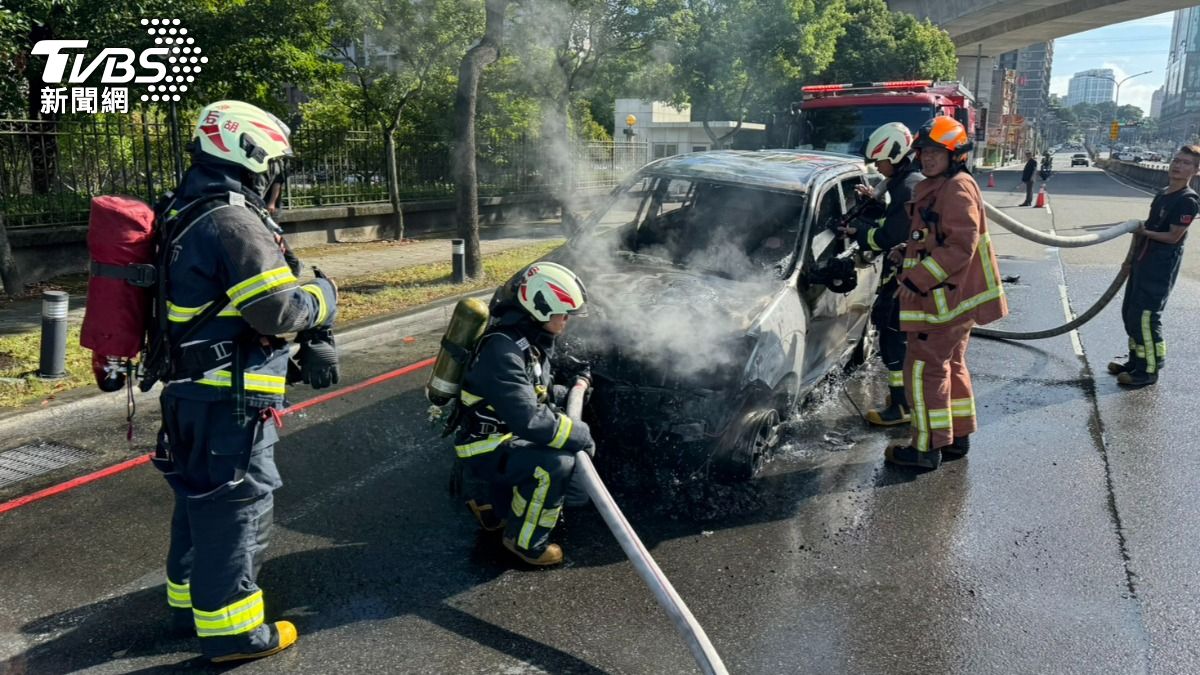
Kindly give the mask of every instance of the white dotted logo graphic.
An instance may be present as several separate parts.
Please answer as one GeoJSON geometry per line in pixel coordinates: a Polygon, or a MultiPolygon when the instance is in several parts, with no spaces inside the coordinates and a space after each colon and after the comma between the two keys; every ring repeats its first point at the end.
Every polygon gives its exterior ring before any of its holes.
{"type": "Polygon", "coordinates": [[[140,19],[140,22],[154,39],[155,45],[170,49],[167,59],[168,73],[161,84],[147,86],[149,93],[140,95],[141,101],[163,102],[180,101],[183,93],[188,91],[188,86],[202,70],[202,65],[208,63],[208,57],[202,55],[202,49],[196,45],[193,37],[189,36],[187,28],[180,26],[181,19],[140,19]]]}

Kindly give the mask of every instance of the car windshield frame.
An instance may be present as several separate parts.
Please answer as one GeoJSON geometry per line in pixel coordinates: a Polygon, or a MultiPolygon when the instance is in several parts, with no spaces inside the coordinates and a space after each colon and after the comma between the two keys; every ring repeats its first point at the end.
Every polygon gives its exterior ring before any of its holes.
{"type": "MultiPolygon", "coordinates": [[[[665,262],[693,272],[735,278],[718,270],[642,252],[636,243],[639,230],[646,226],[652,218],[661,218],[682,207],[700,191],[726,191],[743,196],[752,193],[774,196],[779,200],[775,207],[785,209],[788,215],[777,221],[781,233],[791,237],[791,241],[783,240],[778,259],[764,270],[774,269],[774,274],[765,275],[784,280],[794,273],[798,256],[804,243],[811,215],[808,190],[781,190],[768,188],[748,182],[691,176],[674,172],[649,170],[637,173],[612,191],[602,205],[587,218],[569,240],[568,246],[575,249],[585,249],[605,239],[610,239],[609,254],[625,254],[659,262],[665,262]],[[627,235],[633,234],[635,245],[631,248],[621,249],[627,242],[618,232],[631,227],[627,235]],[[672,182],[691,185],[685,193],[673,189],[672,182]],[[665,209],[666,204],[679,204],[675,208],[665,209]]],[[[702,230],[721,226],[710,222],[699,226],[702,230]]],[[[773,232],[763,242],[776,236],[773,232]]]]}

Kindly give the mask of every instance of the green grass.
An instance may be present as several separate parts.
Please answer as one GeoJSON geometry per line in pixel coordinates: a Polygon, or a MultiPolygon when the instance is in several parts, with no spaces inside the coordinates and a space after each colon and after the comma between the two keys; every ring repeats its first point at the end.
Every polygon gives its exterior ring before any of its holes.
{"type": "Polygon", "coordinates": [[[339,321],[346,322],[396,312],[462,293],[494,288],[527,264],[559,247],[562,242],[549,242],[509,250],[485,256],[483,261],[484,273],[481,278],[459,285],[451,284],[451,272],[447,263],[435,263],[384,273],[368,275],[339,281],[339,321]]]}
{"type": "MultiPolygon", "coordinates": [[[[484,256],[484,277],[459,285],[451,284],[449,263],[435,263],[384,273],[339,279],[339,324],[392,313],[467,292],[494,288],[524,266],[560,246],[562,242],[547,242],[508,250],[484,256]]],[[[91,353],[79,345],[80,327],[75,325],[68,333],[66,364],[68,376],[59,380],[42,380],[36,376],[40,355],[40,330],[0,337],[0,410],[44,404],[62,392],[95,385],[91,370],[91,353]]],[[[66,285],[79,292],[77,279],[71,279],[66,285]]]]}

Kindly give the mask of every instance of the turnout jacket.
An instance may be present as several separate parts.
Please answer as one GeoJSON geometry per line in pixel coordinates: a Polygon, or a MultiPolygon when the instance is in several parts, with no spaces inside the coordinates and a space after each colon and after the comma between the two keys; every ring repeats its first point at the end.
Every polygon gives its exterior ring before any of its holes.
{"type": "Polygon", "coordinates": [[[988,229],[981,193],[973,177],[967,171],[959,171],[950,176],[928,178],[917,185],[913,200],[908,206],[911,219],[910,239],[907,243],[900,283],[919,294],[916,301],[902,301],[900,314],[901,330],[908,332],[925,332],[972,321],[980,326],[1007,316],[1007,303],[988,229]]]}
{"type": "Polygon", "coordinates": [[[553,449],[573,452],[586,449],[593,444],[586,422],[571,420],[558,406],[565,402],[566,388],[554,385],[550,367],[555,336],[545,331],[519,308],[513,308],[501,314],[480,340],[463,378],[459,405],[465,407],[463,421],[456,435],[455,444],[458,457],[466,458],[490,452],[509,441],[518,439],[553,449]]]}
{"type": "MultiPolygon", "coordinates": [[[[887,179],[888,183],[886,190],[888,201],[887,205],[875,200],[865,208],[863,214],[866,218],[875,219],[882,218],[882,223],[872,225],[865,221],[860,221],[860,226],[856,228],[855,240],[861,249],[885,254],[897,245],[906,241],[910,230],[911,218],[906,206],[912,199],[913,191],[918,183],[924,178],[915,163],[910,161],[892,177],[887,179]]],[[[895,276],[895,265],[885,257],[884,259],[880,287],[888,285],[895,276]]]]}
{"type": "Polygon", "coordinates": [[[165,286],[169,331],[172,343],[180,346],[182,356],[166,388],[172,395],[195,400],[222,400],[232,398],[234,381],[242,379],[246,403],[252,407],[269,407],[283,402],[288,360],[287,342],[278,335],[332,324],[336,313],[334,288],[327,280],[319,278],[301,285],[285,260],[276,236],[256,212],[266,212],[261,199],[219,168],[194,163],[167,208],[170,215],[196,200],[209,200],[190,213],[162,246],[170,247],[165,286]],[[190,322],[215,301],[225,308],[188,338],[187,344],[178,345],[190,322]],[[240,365],[241,377],[236,379],[231,369],[240,365]]]}

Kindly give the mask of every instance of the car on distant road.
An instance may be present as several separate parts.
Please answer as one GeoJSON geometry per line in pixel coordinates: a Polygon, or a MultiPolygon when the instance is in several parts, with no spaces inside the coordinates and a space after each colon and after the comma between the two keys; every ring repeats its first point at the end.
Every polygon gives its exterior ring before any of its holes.
{"type": "Polygon", "coordinates": [[[1072,167],[1079,165],[1085,166],[1085,167],[1089,165],[1089,161],[1087,155],[1083,153],[1077,153],[1072,155],[1071,162],[1072,167]]]}
{"type": "Polygon", "coordinates": [[[870,357],[874,336],[868,320],[880,266],[832,230],[857,203],[855,188],[878,181],[859,157],[819,151],[727,150],[678,155],[651,162],[627,179],[570,236],[567,244],[546,257],[576,271],[589,289],[588,317],[573,323],[555,355],[562,369],[581,361],[589,364],[595,388],[587,412],[599,422],[592,427],[603,447],[617,449],[623,466],[646,462],[650,475],[685,481],[713,476],[752,478],[773,451],[782,421],[823,378],[870,357]]]}

